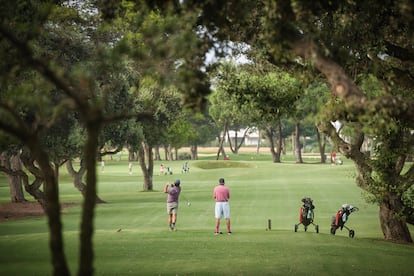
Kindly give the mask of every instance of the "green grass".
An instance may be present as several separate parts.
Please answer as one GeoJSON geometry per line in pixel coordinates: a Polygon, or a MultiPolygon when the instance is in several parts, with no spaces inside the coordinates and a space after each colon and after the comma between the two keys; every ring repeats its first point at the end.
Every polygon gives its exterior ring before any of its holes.
{"type": "MultiPolygon", "coordinates": [[[[364,202],[354,180],[354,166],[348,161],[342,166],[315,164],[295,164],[289,161],[279,164],[272,163],[269,156],[261,156],[259,162],[256,155],[247,155],[237,161],[231,155],[232,161],[213,161],[209,158],[189,162],[190,174],[181,174],[182,162],[162,162],[173,169],[174,175],[157,176],[159,161],[155,167],[154,192],[142,192],[142,176],[136,163],[132,175],[128,175],[128,164],[123,161],[108,161],[103,174],[98,167],[99,179],[98,188],[99,196],[109,203],[97,206],[96,210],[94,243],[96,275],[414,275],[414,246],[383,242],[379,225],[377,207],[364,202]],[[232,236],[222,235],[214,236],[214,203],[211,192],[220,177],[224,177],[231,193],[232,236]],[[166,196],[161,191],[166,182],[181,178],[182,194],[176,233],[167,231],[166,196]],[[351,239],[345,229],[334,236],[329,233],[330,219],[344,202],[359,206],[360,211],[351,215],[347,225],[355,230],[355,238],[351,239]],[[304,195],[311,196],[316,206],[315,221],[319,226],[319,235],[311,226],[306,233],[301,225],[295,234],[294,227],[298,220],[300,200],[304,195]],[[266,230],[269,218],[273,224],[270,232],[266,230]],[[185,198],[191,201],[191,207],[187,207],[185,198]]],[[[51,270],[50,263],[47,222],[44,217],[0,223],[0,275],[50,275],[51,270]]],[[[65,249],[72,273],[76,274],[78,262],[80,206],[66,209],[63,216],[65,249]]],[[[81,203],[82,199],[62,169],[60,190],[62,201],[81,203]]],[[[0,178],[0,201],[7,201],[8,192],[4,178],[0,178]]]]}

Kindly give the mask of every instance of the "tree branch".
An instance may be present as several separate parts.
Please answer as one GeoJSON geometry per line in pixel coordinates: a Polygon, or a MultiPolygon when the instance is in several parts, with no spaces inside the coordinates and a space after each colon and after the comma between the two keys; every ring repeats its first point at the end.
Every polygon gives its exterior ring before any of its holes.
{"type": "Polygon", "coordinates": [[[84,106],[88,104],[86,101],[80,94],[75,92],[77,90],[81,90],[79,87],[71,85],[65,81],[65,78],[58,76],[46,63],[39,59],[36,59],[34,54],[27,43],[21,41],[11,32],[2,24],[0,24],[0,33],[14,45],[19,51],[23,55],[22,62],[26,61],[27,64],[38,72],[52,83],[58,88],[62,90],[69,98],[73,99],[78,106],[81,107],[81,110],[85,110],[84,106]]]}

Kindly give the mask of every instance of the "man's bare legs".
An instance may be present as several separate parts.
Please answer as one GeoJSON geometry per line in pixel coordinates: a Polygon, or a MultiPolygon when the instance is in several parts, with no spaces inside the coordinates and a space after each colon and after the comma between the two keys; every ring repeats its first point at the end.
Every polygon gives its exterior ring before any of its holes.
{"type": "Polygon", "coordinates": [[[177,218],[177,214],[173,213],[174,214],[169,214],[168,217],[168,223],[169,225],[171,230],[174,230],[177,218]]]}
{"type": "Polygon", "coordinates": [[[218,218],[216,218],[216,228],[215,233],[218,234],[219,233],[220,219],[218,218]]]}
{"type": "MultiPolygon", "coordinates": [[[[227,231],[230,235],[231,233],[231,225],[230,218],[226,218],[225,220],[226,220],[227,231]]],[[[216,218],[216,229],[215,233],[217,234],[221,232],[219,232],[220,223],[220,219],[218,218],[216,218]]]]}

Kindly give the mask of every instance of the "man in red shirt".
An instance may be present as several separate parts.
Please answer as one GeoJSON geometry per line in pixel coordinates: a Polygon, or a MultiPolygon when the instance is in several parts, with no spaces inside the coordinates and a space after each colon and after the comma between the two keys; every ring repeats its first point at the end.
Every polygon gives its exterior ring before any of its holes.
{"type": "Polygon", "coordinates": [[[229,189],[225,186],[224,187],[225,182],[224,178],[220,178],[219,181],[219,185],[217,185],[214,189],[213,195],[216,202],[215,207],[215,214],[216,222],[215,235],[223,233],[219,231],[220,224],[220,220],[221,218],[225,218],[227,227],[227,231],[229,235],[231,235],[230,218],[230,208],[229,203],[230,193],[229,189]]]}

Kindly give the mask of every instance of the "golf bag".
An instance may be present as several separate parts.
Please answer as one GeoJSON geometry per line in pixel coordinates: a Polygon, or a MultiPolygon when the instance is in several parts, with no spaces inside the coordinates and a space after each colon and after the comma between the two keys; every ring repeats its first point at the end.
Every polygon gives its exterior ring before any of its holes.
{"type": "Polygon", "coordinates": [[[343,204],[341,208],[337,211],[336,215],[332,217],[331,229],[330,230],[331,234],[335,235],[337,229],[340,228],[341,231],[343,228],[347,229],[349,233],[349,237],[353,238],[355,234],[354,230],[348,228],[345,224],[347,221],[351,213],[355,212],[359,210],[358,208],[349,204],[343,204]]]}
{"type": "Polygon", "coordinates": [[[337,159],[336,157],[334,161],[335,165],[342,165],[343,163],[342,159],[338,157],[337,159]]]}
{"type": "Polygon", "coordinates": [[[187,162],[186,161],[183,165],[182,169],[182,173],[189,173],[190,168],[189,167],[187,162]]]}
{"type": "Polygon", "coordinates": [[[299,225],[303,224],[305,232],[306,232],[309,225],[312,224],[315,228],[316,233],[319,233],[319,226],[315,224],[314,225],[313,219],[314,221],[314,211],[313,211],[315,207],[313,204],[313,200],[309,197],[303,197],[301,201],[303,202],[303,204],[300,209],[299,222],[297,225],[296,223],[294,228],[295,232],[297,232],[299,225]]]}

